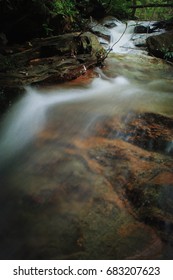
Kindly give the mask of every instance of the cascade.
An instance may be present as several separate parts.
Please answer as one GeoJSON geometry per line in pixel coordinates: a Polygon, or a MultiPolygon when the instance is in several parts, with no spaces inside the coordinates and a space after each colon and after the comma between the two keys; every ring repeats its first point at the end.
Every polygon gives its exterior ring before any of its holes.
{"type": "Polygon", "coordinates": [[[126,53],[131,52],[131,49],[134,48],[134,45],[131,39],[134,32],[134,29],[136,25],[135,21],[130,21],[126,23],[121,23],[123,22],[116,21],[117,26],[113,27],[115,28],[110,29],[111,34],[110,47],[113,45],[112,51],[116,53],[126,53]]]}

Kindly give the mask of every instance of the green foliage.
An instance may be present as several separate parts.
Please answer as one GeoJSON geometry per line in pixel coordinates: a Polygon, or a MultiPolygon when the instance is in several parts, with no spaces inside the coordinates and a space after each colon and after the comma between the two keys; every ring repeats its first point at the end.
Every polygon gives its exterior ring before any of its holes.
{"type": "MultiPolygon", "coordinates": [[[[145,7],[147,8],[142,8],[136,9],[136,11],[135,15],[138,19],[143,20],[164,20],[169,19],[169,18],[173,13],[173,8],[167,7],[168,8],[158,7],[145,7]]],[[[171,4],[172,2],[172,0],[152,0],[139,0],[131,2],[136,2],[137,5],[156,4],[156,5],[161,4],[171,4]]]]}
{"type": "Polygon", "coordinates": [[[166,60],[173,59],[173,51],[167,51],[166,53],[165,51],[164,57],[166,60]]]}
{"type": "Polygon", "coordinates": [[[57,0],[53,1],[53,12],[57,13],[55,14],[60,14],[64,16],[67,16],[72,17],[76,16],[77,12],[76,7],[75,9],[75,4],[73,0],[65,0],[67,1],[60,0],[57,0]]]}
{"type": "Polygon", "coordinates": [[[112,15],[120,19],[125,18],[126,18],[126,19],[130,17],[129,0],[124,1],[118,0],[103,0],[102,2],[105,7],[107,7],[107,13],[112,15]]]}
{"type": "MultiPolygon", "coordinates": [[[[98,20],[106,15],[111,15],[116,17],[121,20],[124,19],[130,19],[134,14],[140,20],[153,20],[166,19],[170,17],[173,8],[148,8],[136,9],[136,10],[129,7],[133,5],[144,5],[152,2],[152,4],[157,3],[171,3],[172,0],[153,0],[155,1],[147,0],[124,0],[126,1],[118,0],[0,0],[0,32],[4,33],[8,40],[15,38],[15,31],[19,40],[24,37],[24,40],[32,35],[37,36],[56,34],[63,32],[68,32],[74,30],[84,29],[83,26],[86,27],[86,24],[82,24],[83,19],[87,19],[91,16],[93,17],[98,16],[98,20]]],[[[166,56],[172,56],[172,53],[168,52],[166,56]]]]}
{"type": "Polygon", "coordinates": [[[167,60],[172,60],[173,58],[173,51],[171,50],[173,47],[173,46],[168,48],[163,46],[163,48],[161,50],[163,54],[163,58],[167,60]]]}
{"type": "Polygon", "coordinates": [[[42,26],[46,36],[48,36],[52,35],[53,29],[49,27],[47,23],[43,23],[42,26]]]}

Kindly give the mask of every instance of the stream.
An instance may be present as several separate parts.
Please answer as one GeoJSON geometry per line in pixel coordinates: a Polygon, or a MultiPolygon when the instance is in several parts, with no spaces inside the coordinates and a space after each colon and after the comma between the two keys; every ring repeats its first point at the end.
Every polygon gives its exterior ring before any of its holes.
{"type": "MultiPolygon", "coordinates": [[[[134,22],[129,22],[123,37],[115,44],[102,69],[98,68],[91,70],[75,80],[64,84],[37,88],[27,86],[25,95],[13,104],[1,121],[0,136],[0,180],[1,192],[0,203],[1,207],[0,216],[0,222],[1,226],[0,259],[173,259],[173,253],[173,157],[173,67],[162,60],[147,55],[147,52],[134,46],[134,22]]],[[[111,42],[112,46],[119,38],[127,26],[119,21],[117,26],[111,29],[111,42]]]]}

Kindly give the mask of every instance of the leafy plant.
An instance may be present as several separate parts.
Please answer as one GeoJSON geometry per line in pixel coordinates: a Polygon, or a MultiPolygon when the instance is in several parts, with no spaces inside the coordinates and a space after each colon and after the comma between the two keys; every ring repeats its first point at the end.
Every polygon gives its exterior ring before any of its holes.
{"type": "Polygon", "coordinates": [[[169,60],[169,59],[173,59],[173,51],[167,51],[166,53],[165,51],[164,58],[164,59],[169,60]]]}
{"type": "Polygon", "coordinates": [[[168,47],[163,46],[161,49],[161,50],[163,54],[163,58],[167,60],[171,59],[172,61],[173,57],[173,51],[171,49],[173,48],[173,44],[172,46],[168,48],[168,47]]]}
{"type": "Polygon", "coordinates": [[[53,3],[53,11],[58,14],[64,15],[65,16],[74,17],[76,15],[77,11],[75,8],[75,4],[73,0],[65,0],[67,1],[59,0],[55,0],[53,3]]]}
{"type": "Polygon", "coordinates": [[[45,24],[42,24],[42,26],[44,30],[46,36],[52,35],[53,29],[49,27],[47,23],[43,23],[45,24]]]}
{"type": "Polygon", "coordinates": [[[107,13],[112,15],[116,17],[121,19],[124,18],[128,18],[130,14],[130,9],[128,8],[129,4],[129,2],[128,0],[124,1],[118,0],[103,0],[101,1],[104,6],[107,7],[107,13]]]}

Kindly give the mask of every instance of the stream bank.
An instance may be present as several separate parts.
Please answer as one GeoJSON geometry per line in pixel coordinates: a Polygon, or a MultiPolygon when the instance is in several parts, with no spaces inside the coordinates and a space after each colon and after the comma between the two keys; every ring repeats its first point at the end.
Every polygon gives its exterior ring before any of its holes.
{"type": "Polygon", "coordinates": [[[8,95],[17,95],[24,92],[24,87],[28,85],[51,84],[55,84],[74,79],[81,75],[85,74],[88,69],[100,64],[103,60],[105,55],[105,51],[98,41],[97,37],[93,34],[89,32],[83,33],[72,33],[46,38],[36,39],[19,46],[15,45],[10,48],[5,48],[0,51],[4,54],[0,54],[1,58],[0,63],[0,84],[1,92],[4,96],[4,99],[8,99],[8,95]]]}
{"type": "Polygon", "coordinates": [[[165,59],[171,63],[173,55],[172,54],[172,20],[150,23],[134,22],[123,24],[114,17],[110,16],[100,20],[100,23],[94,20],[89,23],[87,27],[91,32],[83,32],[69,33],[61,35],[44,38],[39,38],[28,41],[23,44],[18,44],[6,45],[7,41],[0,42],[0,94],[1,104],[0,106],[1,112],[4,112],[16,98],[25,92],[24,87],[28,85],[41,85],[61,83],[78,77],[85,74],[87,70],[96,66],[102,65],[111,49],[117,53],[117,46],[120,46],[120,52],[124,49],[124,53],[137,53],[139,48],[143,49],[146,55],[148,51],[152,55],[165,59]],[[121,35],[123,40],[127,30],[131,27],[132,33],[129,33],[129,40],[134,43],[122,46],[121,35]],[[120,25],[119,35],[115,38],[113,36],[114,29],[119,28],[120,25]],[[160,30],[163,34],[157,34],[160,30]]]}

